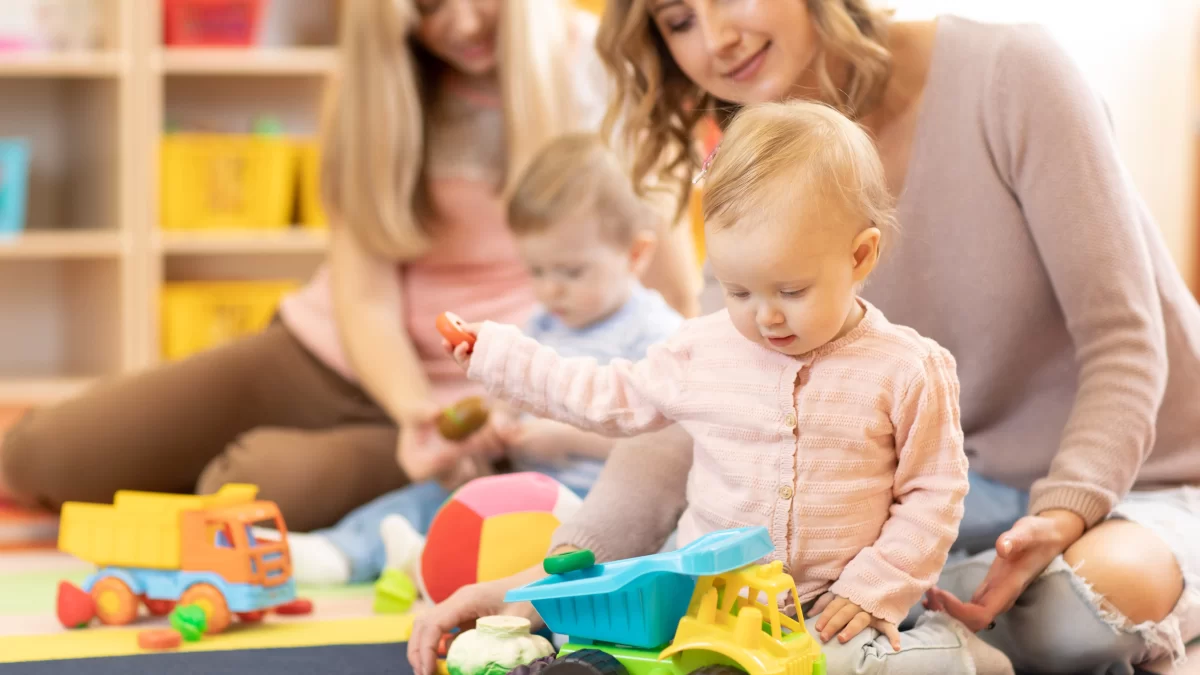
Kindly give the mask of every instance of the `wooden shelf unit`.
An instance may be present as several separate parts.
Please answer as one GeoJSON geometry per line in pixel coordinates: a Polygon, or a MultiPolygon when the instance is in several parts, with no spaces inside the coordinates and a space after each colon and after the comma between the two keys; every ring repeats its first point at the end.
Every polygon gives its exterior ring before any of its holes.
{"type": "Polygon", "coordinates": [[[25,137],[32,144],[30,182],[25,232],[0,239],[0,407],[48,404],[78,393],[100,379],[149,367],[160,360],[159,298],[164,283],[177,280],[306,278],[322,261],[328,236],[323,231],[304,229],[215,232],[163,232],[159,227],[159,140],[168,123],[232,132],[248,131],[255,117],[268,114],[280,120],[288,134],[309,135],[316,131],[320,98],[327,79],[337,68],[336,15],[340,0],[272,0],[260,46],[249,48],[176,48],[163,45],[161,0],[89,0],[103,10],[106,34],[98,50],[87,51],[0,53],[0,98],[12,103],[0,117],[0,137],[25,137]]]}

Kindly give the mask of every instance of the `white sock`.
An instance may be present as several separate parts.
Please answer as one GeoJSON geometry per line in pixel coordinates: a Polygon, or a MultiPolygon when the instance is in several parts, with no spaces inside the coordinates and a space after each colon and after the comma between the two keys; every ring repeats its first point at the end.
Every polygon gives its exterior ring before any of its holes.
{"type": "MultiPolygon", "coordinates": [[[[288,537],[293,569],[293,576],[297,583],[319,585],[332,585],[347,584],[350,579],[350,563],[346,556],[325,537],[321,535],[298,533],[289,533],[288,537]]],[[[278,539],[277,532],[274,538],[278,539]]]]}
{"type": "Polygon", "coordinates": [[[418,561],[422,553],[425,540],[423,536],[419,534],[406,518],[398,515],[389,515],[382,520],[380,527],[380,533],[386,553],[385,569],[396,569],[412,576],[416,570],[418,561]]]}

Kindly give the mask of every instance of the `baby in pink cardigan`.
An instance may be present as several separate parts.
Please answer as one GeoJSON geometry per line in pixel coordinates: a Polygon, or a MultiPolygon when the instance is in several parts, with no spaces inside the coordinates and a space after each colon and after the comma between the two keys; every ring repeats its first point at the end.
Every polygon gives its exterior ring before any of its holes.
{"type": "MultiPolygon", "coordinates": [[[[615,361],[601,368],[591,359],[562,357],[510,327],[489,322],[465,327],[477,341],[446,347],[472,379],[482,382],[490,393],[536,414],[609,435],[635,435],[679,423],[694,437],[695,457],[688,484],[688,507],[679,524],[680,545],[712,530],[752,525],[768,527],[780,558],[796,580],[799,596],[822,639],[848,643],[865,630],[896,658],[908,651],[915,673],[934,665],[918,652],[929,642],[902,640],[897,625],[936,581],[956,537],[968,484],[954,359],[948,351],[906,327],[895,325],[856,293],[879,260],[883,232],[892,226],[892,203],[874,146],[864,131],[830,107],[792,101],[747,108],[734,120],[705,172],[706,241],[713,271],[725,290],[726,310],[685,323],[674,337],[654,347],[639,362],[615,361]]],[[[940,615],[939,630],[956,632],[960,663],[970,660],[969,635],[940,615]]]]}

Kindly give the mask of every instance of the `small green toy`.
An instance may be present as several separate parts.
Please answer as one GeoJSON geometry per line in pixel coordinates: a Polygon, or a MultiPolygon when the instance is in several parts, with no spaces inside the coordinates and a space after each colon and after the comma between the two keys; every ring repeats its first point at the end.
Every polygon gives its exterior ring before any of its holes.
{"type": "Polygon", "coordinates": [[[191,642],[199,641],[207,628],[207,616],[203,608],[197,605],[177,606],[169,616],[170,625],[181,634],[184,640],[191,642]]]}
{"type": "Polygon", "coordinates": [[[546,573],[553,575],[588,569],[595,565],[595,557],[592,551],[584,549],[546,557],[543,562],[543,568],[546,573]]]}
{"type": "Polygon", "coordinates": [[[409,575],[399,570],[393,569],[384,570],[382,575],[375,585],[375,595],[373,607],[373,611],[378,614],[402,614],[408,612],[420,593],[409,575]]]}

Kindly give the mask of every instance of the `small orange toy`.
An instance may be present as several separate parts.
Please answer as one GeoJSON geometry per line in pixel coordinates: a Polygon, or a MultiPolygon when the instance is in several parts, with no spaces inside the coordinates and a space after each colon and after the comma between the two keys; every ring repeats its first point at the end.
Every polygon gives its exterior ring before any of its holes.
{"type": "Polygon", "coordinates": [[[303,598],[296,598],[290,602],[279,606],[274,609],[275,613],[282,615],[302,615],[311,614],[313,610],[313,604],[310,600],[303,598]]]}
{"type": "Polygon", "coordinates": [[[182,643],[182,638],[181,634],[171,629],[151,629],[138,632],[138,646],[143,649],[148,650],[161,650],[172,649],[180,647],[182,643]]]}
{"type": "Polygon", "coordinates": [[[473,347],[476,341],[476,337],[465,329],[465,322],[455,314],[446,312],[437,317],[436,322],[437,330],[455,347],[465,342],[468,346],[468,352],[473,347]]]}

